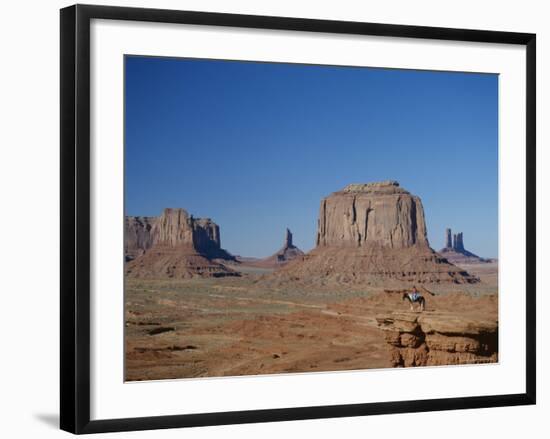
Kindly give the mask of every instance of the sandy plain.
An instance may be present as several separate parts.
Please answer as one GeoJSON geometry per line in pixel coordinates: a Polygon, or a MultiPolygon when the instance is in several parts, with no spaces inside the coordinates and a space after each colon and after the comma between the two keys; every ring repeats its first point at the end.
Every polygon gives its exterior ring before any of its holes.
{"type": "MultiPolygon", "coordinates": [[[[410,310],[399,294],[388,292],[381,286],[356,289],[328,290],[283,289],[257,282],[265,271],[245,268],[241,277],[191,279],[187,280],[148,280],[127,278],[125,292],[125,377],[128,381],[326,371],[384,368],[392,366],[392,347],[387,342],[376,320],[377,316],[410,310]]],[[[469,318],[498,318],[497,284],[498,268],[496,263],[469,265],[468,271],[481,277],[482,283],[475,285],[437,285],[428,287],[434,295],[426,294],[427,306],[425,313],[454,313],[469,318]]]]}

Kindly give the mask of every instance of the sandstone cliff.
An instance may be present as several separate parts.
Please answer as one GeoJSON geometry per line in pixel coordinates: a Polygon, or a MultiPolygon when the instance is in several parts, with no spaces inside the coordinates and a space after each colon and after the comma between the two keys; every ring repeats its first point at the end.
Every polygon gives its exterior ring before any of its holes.
{"type": "Polygon", "coordinates": [[[128,216],[125,220],[125,256],[128,261],[144,253],[154,245],[160,245],[172,247],[177,246],[190,246],[198,253],[212,259],[218,258],[223,259],[234,259],[230,254],[221,248],[220,233],[219,226],[209,218],[195,218],[182,208],[166,208],[159,217],[136,217],[128,216]]]}
{"type": "Polygon", "coordinates": [[[151,278],[174,277],[186,278],[196,276],[213,276],[236,275],[233,271],[214,261],[214,259],[235,260],[230,254],[221,248],[219,227],[210,218],[195,218],[185,210],[180,208],[176,209],[168,208],[158,217],[126,217],[125,239],[126,275],[133,277],[144,277],[151,278]]]}
{"type": "Polygon", "coordinates": [[[394,181],[349,185],[343,189],[328,196],[321,201],[317,235],[317,247],[308,254],[296,259],[272,275],[265,278],[265,282],[299,282],[304,284],[332,287],[345,287],[351,285],[367,285],[386,284],[389,280],[400,283],[477,283],[479,279],[451,264],[432,250],[429,246],[423,208],[420,198],[411,194],[394,181]]]}
{"type": "Polygon", "coordinates": [[[498,323],[496,317],[491,317],[480,315],[466,315],[462,312],[427,312],[423,313],[407,312],[395,312],[377,316],[378,326],[384,331],[386,342],[392,346],[391,359],[393,367],[427,366],[486,363],[493,363],[498,361],[498,323]]]}
{"type": "Polygon", "coordinates": [[[378,183],[349,185],[342,190],[334,193],[322,200],[319,215],[317,238],[317,245],[323,247],[368,247],[405,248],[417,245],[428,245],[423,208],[420,199],[401,188],[397,182],[392,181],[378,183]]]}
{"type": "Polygon", "coordinates": [[[132,260],[141,255],[153,245],[153,235],[152,230],[156,221],[156,217],[135,217],[127,216],[125,219],[125,249],[124,247],[126,261],[132,260]]]}

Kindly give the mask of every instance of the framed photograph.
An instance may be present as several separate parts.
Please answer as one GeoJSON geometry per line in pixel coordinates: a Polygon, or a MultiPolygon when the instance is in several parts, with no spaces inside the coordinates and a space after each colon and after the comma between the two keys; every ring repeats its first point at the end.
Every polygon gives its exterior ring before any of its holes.
{"type": "Polygon", "coordinates": [[[76,5],[61,10],[61,428],[73,434],[535,404],[535,34],[165,10],[76,5]]]}

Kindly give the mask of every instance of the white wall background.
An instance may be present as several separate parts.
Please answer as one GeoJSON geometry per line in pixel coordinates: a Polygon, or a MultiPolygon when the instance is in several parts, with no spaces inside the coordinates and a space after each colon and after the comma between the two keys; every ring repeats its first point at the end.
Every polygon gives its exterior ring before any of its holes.
{"type": "MultiPolygon", "coordinates": [[[[66,435],[58,430],[58,290],[59,134],[58,106],[59,102],[59,9],[71,3],[56,0],[46,2],[32,1],[3,3],[1,18],[0,113],[0,228],[3,232],[0,241],[0,332],[0,434],[4,437],[56,437],[66,435]]],[[[538,382],[539,402],[537,406],[293,422],[129,433],[105,436],[162,438],[186,436],[192,438],[237,437],[243,438],[300,437],[410,437],[437,438],[545,436],[549,429],[544,416],[550,410],[550,381],[543,374],[548,358],[548,323],[542,319],[550,310],[545,295],[550,283],[541,276],[550,267],[550,257],[541,250],[550,247],[550,235],[541,227],[550,221],[550,174],[542,175],[550,165],[550,153],[542,147],[549,141],[549,127],[543,123],[550,118],[550,91],[546,78],[550,77],[550,10],[543,1],[485,1],[475,0],[447,1],[331,1],[267,0],[260,3],[252,0],[220,0],[94,1],[90,3],[302,17],[452,27],[476,28],[537,33],[538,57],[538,249],[538,382]]]]}

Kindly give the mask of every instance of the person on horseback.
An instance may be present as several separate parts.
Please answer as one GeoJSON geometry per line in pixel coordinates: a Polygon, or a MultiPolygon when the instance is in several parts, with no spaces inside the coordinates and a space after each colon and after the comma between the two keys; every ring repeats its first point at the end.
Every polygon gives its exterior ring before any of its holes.
{"type": "Polygon", "coordinates": [[[416,287],[417,286],[413,286],[412,293],[409,294],[410,298],[413,301],[411,302],[416,302],[421,296],[421,295],[418,291],[416,287]]]}
{"type": "Polygon", "coordinates": [[[412,312],[414,309],[413,303],[419,303],[420,309],[422,311],[424,311],[425,307],[425,299],[418,291],[416,287],[417,286],[413,286],[412,292],[407,293],[403,294],[402,300],[408,300],[410,304],[411,310],[412,312]]]}

